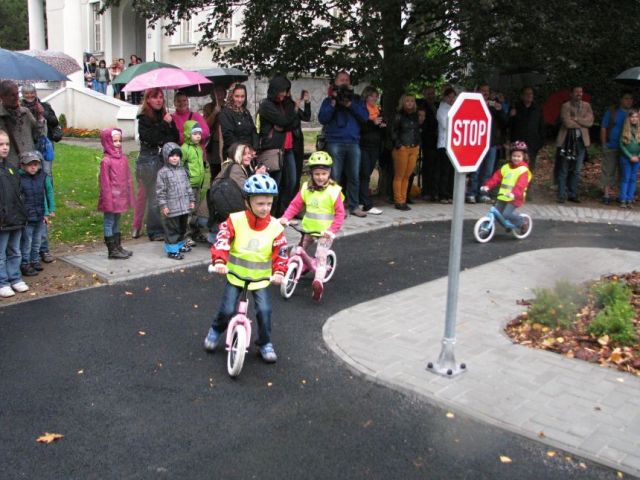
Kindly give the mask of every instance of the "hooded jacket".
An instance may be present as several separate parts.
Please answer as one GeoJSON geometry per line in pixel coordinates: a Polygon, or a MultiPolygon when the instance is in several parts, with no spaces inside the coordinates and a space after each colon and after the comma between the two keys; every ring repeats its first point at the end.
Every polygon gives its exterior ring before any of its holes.
{"type": "Polygon", "coordinates": [[[0,208],[0,231],[18,230],[27,224],[27,211],[24,202],[23,196],[21,192],[20,177],[15,169],[8,167],[3,160],[0,164],[0,204],[3,208],[0,208]]]}
{"type": "Polygon", "coordinates": [[[159,171],[157,176],[156,191],[157,201],[160,211],[166,207],[169,209],[168,217],[174,217],[190,213],[190,203],[195,203],[195,197],[191,187],[187,173],[181,162],[177,165],[173,166],[168,161],[171,152],[180,148],[176,143],[170,142],[163,146],[162,153],[164,165],[159,171]]]}
{"type": "Polygon", "coordinates": [[[191,139],[191,131],[194,125],[200,124],[194,120],[188,120],[184,123],[183,128],[184,142],[181,147],[182,153],[182,162],[189,176],[191,187],[196,188],[202,188],[204,181],[205,171],[204,167],[203,150],[200,144],[195,144],[191,139]]]}
{"type": "Polygon", "coordinates": [[[277,149],[282,149],[284,145],[285,137],[286,132],[292,132],[300,126],[300,119],[295,108],[294,102],[288,94],[280,103],[275,101],[277,94],[281,92],[289,92],[291,87],[291,83],[286,77],[280,76],[275,76],[269,83],[267,94],[267,98],[262,101],[259,108],[260,128],[259,134],[260,142],[260,150],[277,149]]]}
{"type": "Polygon", "coordinates": [[[11,111],[0,103],[0,129],[7,131],[13,136],[12,143],[7,160],[7,166],[17,169],[19,165],[19,154],[29,151],[35,150],[35,140],[41,135],[42,127],[27,108],[20,106],[15,110],[11,111]]]}
{"type": "Polygon", "coordinates": [[[109,129],[101,130],[101,141],[104,154],[100,164],[99,181],[100,190],[98,204],[98,211],[108,213],[123,213],[133,206],[134,202],[134,197],[133,184],[127,157],[123,154],[121,150],[116,149],[113,142],[112,131],[119,131],[122,136],[122,131],[118,129],[109,129]]]}

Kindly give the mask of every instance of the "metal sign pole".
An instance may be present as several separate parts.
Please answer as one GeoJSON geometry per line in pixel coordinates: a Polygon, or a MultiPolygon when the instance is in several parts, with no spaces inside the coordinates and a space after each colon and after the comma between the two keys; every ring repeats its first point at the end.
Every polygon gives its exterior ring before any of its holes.
{"type": "Polygon", "coordinates": [[[455,362],[454,346],[456,342],[455,333],[458,305],[459,277],[461,257],[465,192],[466,174],[455,171],[454,186],[453,213],[450,243],[448,271],[448,287],[444,336],[442,342],[442,349],[436,363],[428,362],[427,369],[443,376],[452,377],[466,371],[466,366],[463,362],[459,365],[455,362]]]}

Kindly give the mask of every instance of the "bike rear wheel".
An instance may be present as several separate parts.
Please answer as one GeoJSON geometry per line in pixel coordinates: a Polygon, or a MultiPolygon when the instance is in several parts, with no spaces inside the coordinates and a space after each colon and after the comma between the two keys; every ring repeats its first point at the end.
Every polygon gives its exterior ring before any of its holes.
{"type": "Polygon", "coordinates": [[[282,283],[280,287],[280,291],[283,298],[288,299],[292,296],[295,290],[297,283],[297,279],[296,279],[298,272],[299,264],[294,262],[289,265],[289,266],[282,283]]]}
{"type": "Polygon", "coordinates": [[[242,325],[235,325],[232,335],[232,340],[230,348],[228,352],[227,361],[228,374],[232,377],[237,377],[240,373],[242,369],[245,357],[247,345],[246,330],[242,325]]]}
{"type": "Polygon", "coordinates": [[[491,217],[485,216],[479,219],[474,226],[474,235],[476,240],[480,243],[486,243],[491,240],[495,233],[495,223],[491,221],[491,217]]]}
{"type": "Polygon", "coordinates": [[[334,274],[335,270],[337,266],[337,258],[335,252],[329,251],[327,255],[326,262],[326,271],[325,276],[323,282],[325,283],[330,281],[334,274]]]}
{"type": "Polygon", "coordinates": [[[521,214],[520,216],[526,221],[528,221],[528,228],[524,231],[520,228],[514,228],[512,232],[515,237],[519,239],[523,239],[527,238],[530,234],[532,230],[533,225],[531,217],[527,214],[521,214]]]}

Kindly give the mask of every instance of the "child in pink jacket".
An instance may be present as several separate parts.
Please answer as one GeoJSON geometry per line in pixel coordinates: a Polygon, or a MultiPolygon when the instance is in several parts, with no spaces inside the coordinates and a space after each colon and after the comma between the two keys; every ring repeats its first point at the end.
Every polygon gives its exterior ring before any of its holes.
{"type": "Polygon", "coordinates": [[[98,211],[104,212],[104,237],[109,259],[128,259],[133,253],[122,248],[119,224],[121,214],[131,208],[134,202],[134,196],[133,185],[127,157],[122,151],[122,131],[118,129],[102,129],[101,134],[101,141],[104,153],[100,166],[99,182],[100,190],[98,205],[98,211]]]}

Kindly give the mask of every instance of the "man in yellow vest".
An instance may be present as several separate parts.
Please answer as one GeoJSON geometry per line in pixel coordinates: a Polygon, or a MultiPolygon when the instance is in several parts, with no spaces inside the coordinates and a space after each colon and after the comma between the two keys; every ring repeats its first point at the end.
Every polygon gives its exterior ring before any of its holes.
{"type": "MultiPolygon", "coordinates": [[[[278,195],[277,183],[269,175],[258,174],[248,178],[244,186],[244,192],[247,196],[247,210],[240,212],[232,213],[226,221],[220,224],[216,242],[211,248],[212,262],[216,273],[227,275],[227,280],[220,308],[204,341],[205,350],[214,351],[236,310],[237,301],[245,283],[227,272],[231,271],[244,277],[257,279],[271,277],[271,283],[278,285],[282,283],[287,267],[286,239],[283,226],[270,215],[274,197],[278,195]]],[[[258,326],[258,338],[256,342],[261,358],[268,363],[275,363],[277,359],[271,340],[271,302],[268,290],[269,280],[250,283],[248,289],[253,292],[258,326]]]]}
{"type": "Polygon", "coordinates": [[[531,180],[532,176],[528,166],[528,156],[526,143],[522,141],[514,141],[510,147],[510,161],[494,173],[490,179],[481,187],[481,191],[485,193],[500,183],[497,199],[496,207],[504,217],[525,233],[528,229],[528,218],[520,216],[517,209],[525,203],[526,194],[527,188],[531,180]]]}

